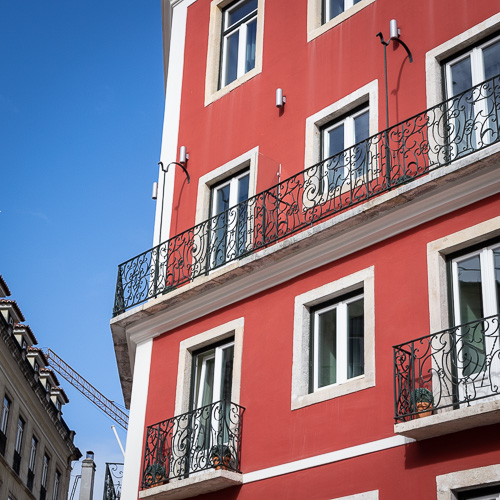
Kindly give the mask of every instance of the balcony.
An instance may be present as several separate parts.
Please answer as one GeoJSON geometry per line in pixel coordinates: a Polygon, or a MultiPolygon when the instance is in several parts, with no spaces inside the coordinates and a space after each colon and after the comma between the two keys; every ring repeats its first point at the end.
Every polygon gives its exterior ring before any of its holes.
{"type": "Polygon", "coordinates": [[[117,316],[132,307],[151,299],[170,292],[220,267],[259,251],[346,210],[415,180],[500,141],[498,116],[500,112],[500,77],[497,76],[369,138],[364,141],[293,176],[214,217],[210,218],[127,261],[119,266],[113,314],[117,316]]]}
{"type": "Polygon", "coordinates": [[[185,498],[241,484],[240,457],[243,408],[233,403],[220,401],[156,424],[147,428],[145,449],[142,474],[140,498],[169,499],[185,498]]]}
{"type": "Polygon", "coordinates": [[[500,340],[499,315],[494,315],[438,332],[394,347],[395,432],[416,439],[424,439],[484,425],[500,422],[500,340]]]}
{"type": "Polygon", "coordinates": [[[123,475],[123,463],[106,463],[106,469],[104,487],[103,500],[120,500],[121,496],[122,485],[123,475]]]}

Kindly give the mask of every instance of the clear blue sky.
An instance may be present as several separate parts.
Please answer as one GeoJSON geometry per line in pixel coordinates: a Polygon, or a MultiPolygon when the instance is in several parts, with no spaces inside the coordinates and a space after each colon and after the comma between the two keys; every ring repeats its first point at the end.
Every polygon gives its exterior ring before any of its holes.
{"type": "MultiPolygon", "coordinates": [[[[152,182],[156,180],[163,118],[164,92],[160,0],[0,0],[0,271],[42,347],[50,347],[109,398],[123,404],[109,324],[112,311],[117,265],[152,246],[154,203],[151,199],[152,182]]],[[[98,467],[95,498],[102,498],[104,462],[122,461],[122,456],[110,427],[112,422],[59,376],[71,401],[64,409],[64,419],[76,433],[76,443],[82,452],[94,450],[98,467]]],[[[74,475],[80,473],[80,464],[75,464],[74,475]]],[[[120,431],[120,437],[125,445],[125,433],[120,431]]]]}

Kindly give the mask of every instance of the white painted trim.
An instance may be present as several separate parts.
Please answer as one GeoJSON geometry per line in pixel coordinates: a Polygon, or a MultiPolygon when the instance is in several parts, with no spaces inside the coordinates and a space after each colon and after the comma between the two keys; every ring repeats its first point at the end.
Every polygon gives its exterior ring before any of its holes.
{"type": "Polygon", "coordinates": [[[349,8],[342,13],[321,25],[322,17],[322,0],[308,0],[307,9],[307,42],[309,42],[338,25],[375,1],[376,0],[363,0],[349,8]]]}
{"type": "Polygon", "coordinates": [[[232,336],[234,336],[233,374],[231,397],[231,402],[239,405],[240,399],[241,373],[243,342],[244,318],[241,317],[189,338],[180,342],[175,407],[175,415],[179,415],[189,411],[189,404],[191,385],[192,352],[203,348],[232,336]]]}
{"type": "Polygon", "coordinates": [[[247,473],[243,474],[243,483],[245,484],[271,478],[312,468],[366,455],[401,446],[414,442],[414,439],[398,436],[394,436],[383,439],[315,456],[247,473]]]}
{"type": "Polygon", "coordinates": [[[472,469],[458,471],[442,475],[436,476],[437,496],[437,500],[457,500],[455,493],[474,488],[492,486],[500,483],[500,465],[496,464],[472,469]]]}
{"type": "Polygon", "coordinates": [[[438,46],[426,53],[426,77],[427,107],[430,108],[442,102],[443,98],[442,91],[443,88],[441,62],[468,47],[471,47],[485,37],[500,29],[500,12],[482,22],[438,46]]]}
{"type": "Polygon", "coordinates": [[[143,455],[143,439],[148,391],[153,340],[151,339],[137,345],[136,349],[134,373],[127,438],[122,488],[121,500],[137,500],[137,493],[139,488],[143,455]]]}
{"type": "MultiPolygon", "coordinates": [[[[197,0],[186,0],[172,6],[172,16],[170,42],[170,51],[168,59],[168,78],[166,84],[165,105],[161,152],[160,160],[166,168],[169,163],[177,160],[178,146],[178,140],[184,59],[184,53],[186,34],[187,8],[197,0]]],[[[158,176],[158,196],[156,206],[153,246],[169,238],[171,221],[175,175],[177,167],[173,166],[168,169],[168,173],[164,174],[160,166],[158,176]],[[163,205],[163,219],[160,213],[163,205]],[[162,226],[160,235],[160,221],[162,221],[162,226]]],[[[189,144],[185,145],[189,152],[189,144]]]]}
{"type": "Polygon", "coordinates": [[[350,495],[339,498],[331,499],[334,500],[378,500],[379,498],[379,491],[377,490],[372,490],[374,491],[370,491],[352,495],[350,495]]]}
{"type": "Polygon", "coordinates": [[[374,280],[374,267],[370,267],[314,289],[295,297],[293,344],[292,380],[291,395],[291,409],[294,410],[375,386],[375,303],[374,280]],[[311,329],[310,322],[311,317],[310,308],[314,306],[363,287],[364,305],[364,356],[365,362],[364,375],[348,380],[343,383],[325,386],[309,394],[309,376],[310,342],[311,329]]]}

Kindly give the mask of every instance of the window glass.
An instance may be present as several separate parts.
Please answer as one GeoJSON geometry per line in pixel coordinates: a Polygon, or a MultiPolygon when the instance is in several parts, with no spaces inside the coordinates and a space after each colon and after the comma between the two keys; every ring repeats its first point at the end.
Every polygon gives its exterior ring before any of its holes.
{"type": "Polygon", "coordinates": [[[44,454],[43,461],[42,473],[41,482],[41,486],[46,489],[48,472],[49,467],[50,459],[46,454],[44,454]]]}
{"type": "Polygon", "coordinates": [[[312,311],[312,358],[313,362],[312,371],[312,391],[333,384],[342,383],[350,379],[364,374],[364,299],[360,293],[353,297],[347,297],[324,306],[320,306],[312,311]]]}
{"type": "Polygon", "coordinates": [[[346,10],[362,0],[324,0],[323,6],[324,14],[324,20],[325,22],[341,14],[346,10]]]}
{"type": "Polygon", "coordinates": [[[54,482],[54,487],[52,500],[57,500],[58,498],[59,489],[61,474],[60,475],[59,471],[56,471],[54,482]]]}

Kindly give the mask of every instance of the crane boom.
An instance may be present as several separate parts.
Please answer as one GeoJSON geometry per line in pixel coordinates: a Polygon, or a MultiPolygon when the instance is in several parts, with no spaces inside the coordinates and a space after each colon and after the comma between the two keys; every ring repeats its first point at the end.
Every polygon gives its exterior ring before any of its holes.
{"type": "Polygon", "coordinates": [[[106,414],[112,418],[115,422],[126,430],[128,427],[128,415],[107,398],[50,349],[47,349],[46,356],[49,361],[50,366],[106,414]]]}

